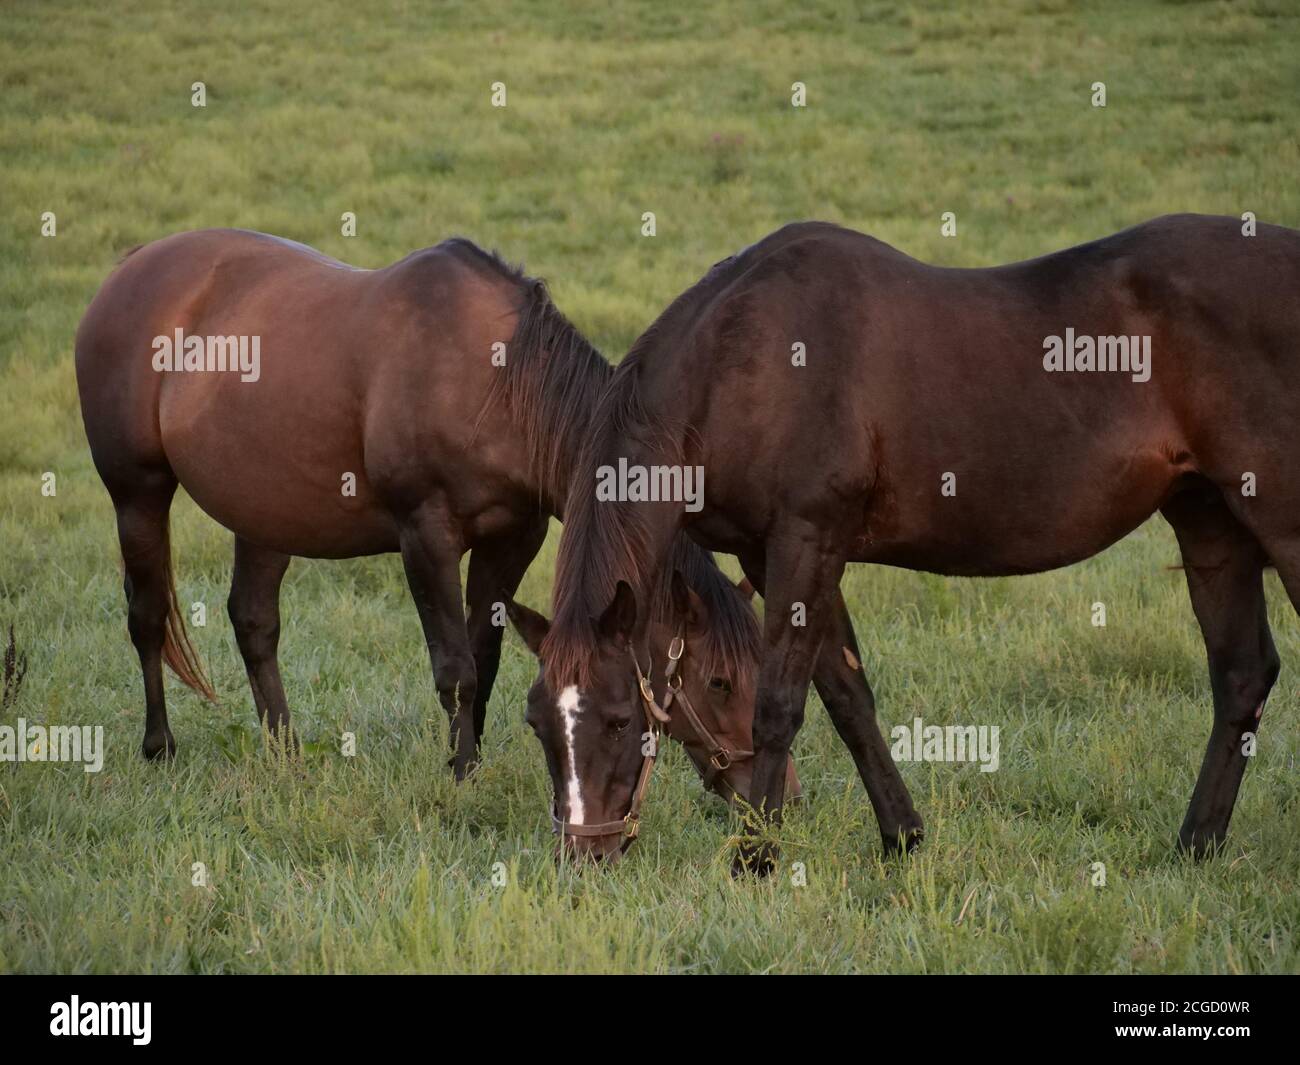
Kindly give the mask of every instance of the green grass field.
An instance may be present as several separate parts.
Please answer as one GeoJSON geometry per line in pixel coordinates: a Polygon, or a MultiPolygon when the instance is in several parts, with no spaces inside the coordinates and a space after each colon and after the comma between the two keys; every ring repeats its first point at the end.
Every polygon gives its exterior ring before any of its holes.
{"type": "MultiPolygon", "coordinates": [[[[1196,866],[1172,851],[1211,722],[1209,680],[1170,530],[1158,518],[1095,560],[1048,576],[977,582],[857,567],[844,582],[885,726],[913,720],[1001,726],[1001,769],[911,763],[902,770],[928,826],[924,848],[905,862],[884,862],[867,798],[816,699],[794,750],[808,800],[786,818],[782,868],[767,882],[734,882],[727,871],[737,823],[672,749],[653,785],[641,841],[615,870],[581,876],[553,862],[542,752],[521,719],[535,664],[510,633],[479,774],[458,788],[445,767],[445,726],[398,558],[293,564],[285,585],[281,662],[297,725],[313,749],[295,766],[267,755],[225,611],[233,538],[181,498],[172,515],[181,600],[208,604],[209,625],[192,631],[223,700],[214,708],[168,677],[177,762],[157,767],[139,759],[144,701],[127,630],[112,512],[82,437],[73,373],[72,334],[92,294],[125,249],[179,230],[226,225],[273,231],[366,267],[461,233],[547,277],[558,304],[612,360],[708,265],[792,219],[838,220],[930,261],[975,267],[1031,257],[1174,210],[1222,213],[1299,226],[1300,14],[1293,3],[1007,3],[900,11],[895,3],[629,4],[398,3],[387,14],[337,0],[290,4],[98,4],[5,0],[0,23],[0,621],[30,658],[26,685],[2,721],[104,725],[106,765],[0,764],[0,971],[1297,972],[1300,968],[1300,771],[1296,768],[1300,623],[1270,573],[1270,610],[1283,668],[1223,855],[1196,866]],[[343,730],[358,734],[356,758],[335,753],[343,730]],[[807,83],[808,107],[790,107],[792,82],[807,83]],[[357,236],[340,236],[342,212],[357,212],[357,236]],[[940,236],[943,211],[957,213],[957,237],[940,236]],[[489,105],[494,81],[507,84],[507,108],[489,105]],[[206,82],[207,108],[190,105],[193,82],[206,82]],[[1107,107],[1090,106],[1093,82],[1106,83],[1107,107]],[[55,212],[58,236],[41,236],[42,213],[55,212]],[[657,236],[640,235],[644,211],[656,213],[657,236]],[[1095,601],[1107,604],[1107,627],[1090,624],[1095,601]],[[192,886],[193,863],[207,866],[208,887],[192,886]]],[[[519,595],[537,608],[548,604],[556,530],[519,595]]]]}

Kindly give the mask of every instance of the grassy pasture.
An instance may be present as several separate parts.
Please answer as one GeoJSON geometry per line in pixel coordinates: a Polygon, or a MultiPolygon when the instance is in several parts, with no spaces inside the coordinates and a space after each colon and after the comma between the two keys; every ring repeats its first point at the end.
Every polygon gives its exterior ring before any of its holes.
{"type": "MultiPolygon", "coordinates": [[[[794,218],[824,218],[851,225],[929,261],[978,267],[1033,256],[1171,211],[1194,210],[1300,225],[1300,13],[1292,3],[1073,3],[1049,0],[913,7],[891,3],[501,3],[116,3],[4,0],[0,27],[0,628],[12,623],[30,670],[4,721],[104,725],[108,756],[99,775],[72,765],[0,765],[0,971],[1296,972],[1300,967],[1300,772],[1296,771],[1300,624],[1271,574],[1269,607],[1284,667],[1222,857],[1194,866],[1171,852],[1211,722],[1207,670],[1168,528],[1157,519],[1091,562],[1044,576],[977,582],[857,567],[844,582],[885,723],[984,723],[1001,727],[1001,769],[911,763],[902,770],[928,825],[924,849],[905,862],[882,862],[866,796],[815,697],[795,750],[808,799],[783,826],[785,866],[768,882],[733,882],[727,870],[735,821],[702,790],[679,749],[656,776],[640,844],[610,874],[578,876],[551,861],[547,778],[521,712],[534,664],[511,633],[491,712],[484,768],[459,788],[445,770],[445,730],[398,558],[294,563],[284,586],[281,663],[297,724],[314,749],[295,767],[266,755],[224,607],[232,539],[183,498],[173,510],[174,553],[183,601],[207,603],[210,623],[192,632],[223,699],[210,707],[169,677],[170,716],[181,754],[168,768],[139,760],[143,713],[138,667],[127,637],[111,508],[84,446],[73,377],[72,333],[95,289],[125,249],[178,230],[230,224],[291,236],[361,266],[375,266],[462,233],[547,277],[559,306],[614,360],[666,304],[717,260],[794,218]],[[334,753],[343,730],[359,735],[357,758],[334,753]],[[790,107],[792,82],[807,84],[808,107],[790,107]],[[941,212],[957,213],[957,237],[940,236],[941,212]],[[357,213],[357,236],[340,235],[342,212],[357,213]],[[494,81],[506,83],[508,106],[489,105],[494,81]],[[1093,602],[1107,603],[1107,627],[1089,623],[1093,602]],[[1095,81],[1107,84],[1107,107],[1089,105],[1095,81]],[[207,865],[209,886],[191,886],[193,862],[207,865]],[[42,212],[55,212],[57,237],[41,236],[42,212]],[[207,84],[207,107],[191,106],[193,82],[207,84]],[[644,211],[656,213],[657,236],[640,235],[644,211]]],[[[535,607],[548,602],[556,529],[519,595],[535,607]]]]}

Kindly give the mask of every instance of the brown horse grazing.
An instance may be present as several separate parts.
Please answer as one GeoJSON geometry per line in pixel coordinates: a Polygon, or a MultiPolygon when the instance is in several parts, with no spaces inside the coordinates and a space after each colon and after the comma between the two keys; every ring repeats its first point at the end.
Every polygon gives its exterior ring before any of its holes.
{"type": "MultiPolygon", "coordinates": [[[[655,581],[673,537],[684,526],[701,545],[735,554],[766,596],[763,658],[757,696],[752,796],[772,819],[780,817],[783,760],[801,723],[808,682],[848,641],[837,589],[846,562],[858,560],[965,577],[1048,571],[1095,555],[1160,510],[1177,534],[1194,612],[1208,652],[1215,723],[1178,842],[1199,857],[1223,840],[1246,764],[1242,736],[1255,731],[1280,665],[1266,619],[1261,571],[1271,561],[1295,607],[1300,601],[1300,233],[1267,224],[1248,236],[1235,218],[1168,216],[1040,259],[991,269],[946,269],[923,264],[869,237],[827,223],[789,225],[714,268],[661,315],[618,368],[571,487],[557,567],[554,622],[544,647],[544,685],[557,692],[573,684],[588,703],[627,680],[626,657],[607,654],[590,620],[621,600],[624,616],[655,581]],[[622,460],[626,468],[699,467],[708,475],[703,506],[690,511],[681,501],[604,501],[596,492],[622,460]]],[[[742,848],[737,867],[768,869],[774,852],[760,843],[742,848]]],[[[641,619],[620,628],[636,644],[641,619]]]]}
{"type": "MultiPolygon", "coordinates": [[[[508,601],[543,541],[549,514],[558,514],[579,445],[613,370],[552,305],[544,286],[464,240],[447,241],[378,271],[354,269],[298,244],[254,232],[211,230],[177,235],[132,251],[100,289],[77,332],[76,365],[83,417],[95,464],[113,499],[125,568],[130,634],[140,656],[146,695],[145,756],[174,754],[161,681],[163,657],[187,684],[211,696],[177,609],[168,542],[168,509],[179,482],[210,515],[237,535],[229,609],[260,717],[274,735],[288,726],[289,714],[278,667],[279,588],[291,556],[341,558],[400,550],[426,638],[437,690],[451,720],[457,777],[473,765],[498,664],[503,628],[492,617],[494,603],[508,601]],[[209,343],[189,357],[177,331],[188,337],[217,338],[216,351],[237,369],[208,368],[209,343]],[[470,550],[467,621],[461,599],[459,559],[470,550]],[[246,337],[243,363],[224,338],[246,337]],[[183,368],[166,369],[168,340],[183,368]]],[[[705,730],[736,751],[751,746],[752,678],[739,675],[759,637],[751,609],[707,553],[683,537],[672,555],[699,604],[719,622],[695,631],[683,678],[705,730]],[[733,682],[751,698],[726,696],[733,682]]],[[[723,796],[749,792],[747,765],[708,780],[723,796]]],[[[661,657],[686,619],[665,617],[655,648],[661,657]]]]}

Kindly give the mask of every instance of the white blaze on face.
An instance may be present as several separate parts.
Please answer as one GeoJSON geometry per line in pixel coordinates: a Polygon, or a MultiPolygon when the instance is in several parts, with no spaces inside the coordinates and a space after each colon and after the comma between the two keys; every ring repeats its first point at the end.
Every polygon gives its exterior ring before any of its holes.
{"type": "Polygon", "coordinates": [[[581,696],[576,686],[572,685],[562,691],[557,702],[563,723],[567,753],[566,780],[568,811],[567,821],[572,824],[583,825],[585,812],[576,769],[575,734],[577,719],[580,709],[581,696]]]}

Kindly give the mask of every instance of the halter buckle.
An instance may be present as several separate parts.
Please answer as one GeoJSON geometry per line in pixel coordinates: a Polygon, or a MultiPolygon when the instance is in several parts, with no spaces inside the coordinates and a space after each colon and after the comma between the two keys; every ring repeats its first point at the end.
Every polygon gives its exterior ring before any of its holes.
{"type": "Polygon", "coordinates": [[[710,761],[714,768],[720,772],[730,768],[732,764],[730,752],[724,748],[720,750],[711,757],[710,761]]]}
{"type": "Polygon", "coordinates": [[[624,836],[629,842],[637,838],[639,831],[639,816],[630,812],[624,817],[624,836]]]}
{"type": "Polygon", "coordinates": [[[648,704],[654,703],[654,696],[650,686],[649,679],[643,674],[638,673],[638,681],[640,693],[643,700],[648,704]]]}
{"type": "Polygon", "coordinates": [[[672,638],[668,651],[668,656],[670,660],[675,661],[680,660],[684,652],[685,645],[683,636],[679,635],[672,638]]]}

